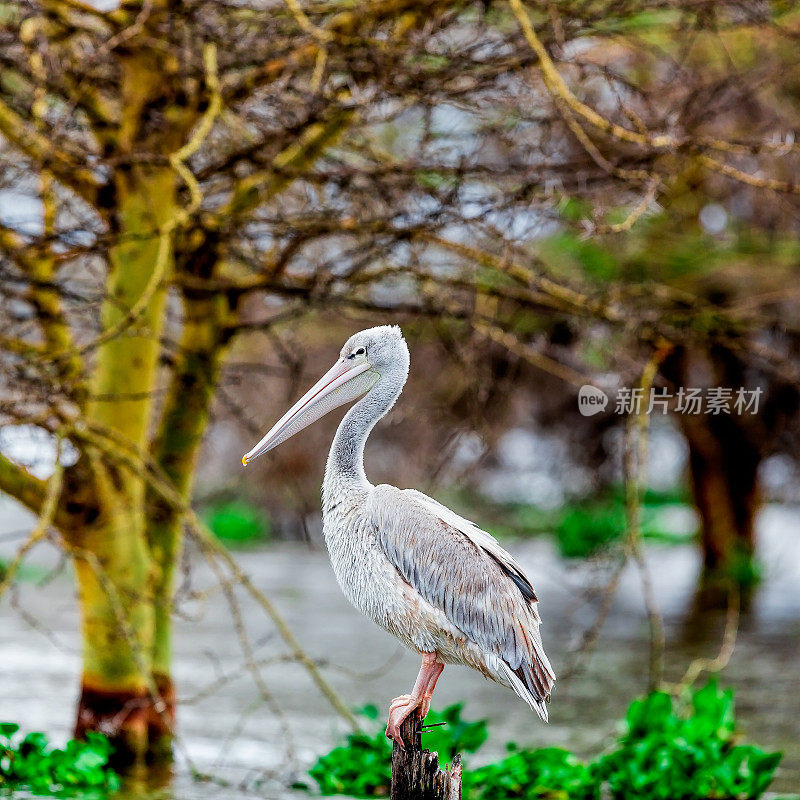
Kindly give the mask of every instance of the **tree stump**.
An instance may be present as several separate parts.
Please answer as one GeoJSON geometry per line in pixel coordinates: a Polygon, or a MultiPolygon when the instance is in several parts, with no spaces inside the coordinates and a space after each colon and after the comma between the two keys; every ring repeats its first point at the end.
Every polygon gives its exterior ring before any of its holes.
{"type": "Polygon", "coordinates": [[[395,742],[393,746],[391,773],[391,800],[461,800],[462,763],[460,754],[456,755],[450,768],[443,771],[439,767],[438,754],[422,749],[421,740],[422,723],[414,712],[401,724],[401,732],[405,745],[405,749],[395,742]]]}

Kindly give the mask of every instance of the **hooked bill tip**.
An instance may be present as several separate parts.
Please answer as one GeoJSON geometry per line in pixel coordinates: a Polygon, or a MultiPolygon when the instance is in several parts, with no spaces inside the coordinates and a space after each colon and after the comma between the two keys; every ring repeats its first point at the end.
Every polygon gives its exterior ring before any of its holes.
{"type": "Polygon", "coordinates": [[[245,466],[246,466],[248,462],[248,458],[245,454],[242,458],[242,465],[245,466]]]}

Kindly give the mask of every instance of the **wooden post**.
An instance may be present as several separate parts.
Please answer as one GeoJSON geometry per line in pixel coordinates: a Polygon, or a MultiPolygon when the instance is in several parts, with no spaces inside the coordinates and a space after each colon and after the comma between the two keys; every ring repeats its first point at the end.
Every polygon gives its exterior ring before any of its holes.
{"type": "Polygon", "coordinates": [[[456,755],[450,768],[444,771],[439,768],[438,755],[422,749],[421,742],[422,723],[414,712],[401,724],[401,733],[406,747],[402,747],[395,742],[393,746],[392,761],[391,800],[461,800],[461,791],[462,766],[460,754],[456,755]]]}

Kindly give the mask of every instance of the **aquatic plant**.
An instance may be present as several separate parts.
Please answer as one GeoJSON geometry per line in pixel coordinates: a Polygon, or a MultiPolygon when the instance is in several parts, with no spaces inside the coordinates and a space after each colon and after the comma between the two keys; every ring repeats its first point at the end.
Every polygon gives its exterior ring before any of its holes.
{"type": "Polygon", "coordinates": [[[109,765],[112,748],[107,738],[99,733],[89,732],[85,741],[69,740],[63,749],[51,748],[46,735],[37,731],[21,736],[18,724],[3,721],[0,725],[0,789],[17,790],[27,788],[39,794],[59,793],[75,789],[97,789],[114,792],[119,786],[119,778],[109,765]]]}
{"type": "MultiPolygon", "coordinates": [[[[309,773],[319,785],[322,795],[347,794],[357,797],[375,797],[388,795],[390,783],[390,765],[392,746],[385,735],[382,724],[374,734],[356,733],[348,735],[345,744],[320,757],[309,773]]],[[[426,747],[439,753],[442,760],[451,760],[456,753],[472,753],[479,749],[486,739],[488,734],[485,721],[469,722],[461,718],[462,705],[456,703],[440,712],[431,710],[426,719],[427,728],[424,732],[424,743],[426,747]]],[[[375,705],[368,705],[358,710],[360,714],[372,722],[378,719],[379,711],[375,705]]]]}
{"type": "Polygon", "coordinates": [[[215,503],[204,512],[204,521],[217,538],[230,544],[247,544],[256,543],[268,538],[270,534],[269,520],[262,511],[253,505],[241,499],[235,499],[215,503]]]}
{"type": "MultiPolygon", "coordinates": [[[[498,762],[464,772],[463,793],[465,800],[543,800],[550,797],[565,800],[600,800],[601,796],[621,800],[757,800],[769,786],[783,754],[766,752],[757,746],[740,743],[735,724],[733,689],[721,690],[715,679],[692,694],[688,702],[677,702],[668,694],[659,690],[631,703],[627,712],[625,729],[609,751],[586,764],[565,749],[551,747],[529,750],[510,742],[507,756],[498,762]]],[[[373,735],[351,734],[344,745],[321,757],[310,771],[322,794],[347,794],[358,797],[376,797],[388,794],[391,747],[380,729],[373,735]]],[[[426,723],[447,721],[447,726],[434,728],[424,734],[423,744],[429,749],[438,751],[443,761],[451,759],[456,752],[475,753],[487,738],[485,722],[467,722],[461,718],[461,706],[452,706],[439,713],[431,712],[426,723]]]]}

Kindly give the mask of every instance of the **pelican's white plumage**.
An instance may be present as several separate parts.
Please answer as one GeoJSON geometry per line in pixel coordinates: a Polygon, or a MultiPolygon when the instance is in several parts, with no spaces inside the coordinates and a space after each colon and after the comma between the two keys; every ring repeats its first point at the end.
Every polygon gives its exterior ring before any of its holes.
{"type": "Polygon", "coordinates": [[[369,618],[423,656],[423,665],[412,693],[394,699],[386,734],[398,739],[400,722],[416,708],[426,714],[431,694],[445,663],[465,665],[512,689],[545,720],[555,676],[542,644],[536,595],[520,564],[487,532],[419,491],[369,483],[363,469],[363,447],[372,428],[393,406],[408,378],[409,352],[399,327],[382,325],[356,334],[347,341],[336,364],[243,459],[244,463],[270,449],[337,406],[361,397],[345,416],[338,429],[328,457],[323,486],[323,530],[336,577],[348,599],[369,618]]]}

